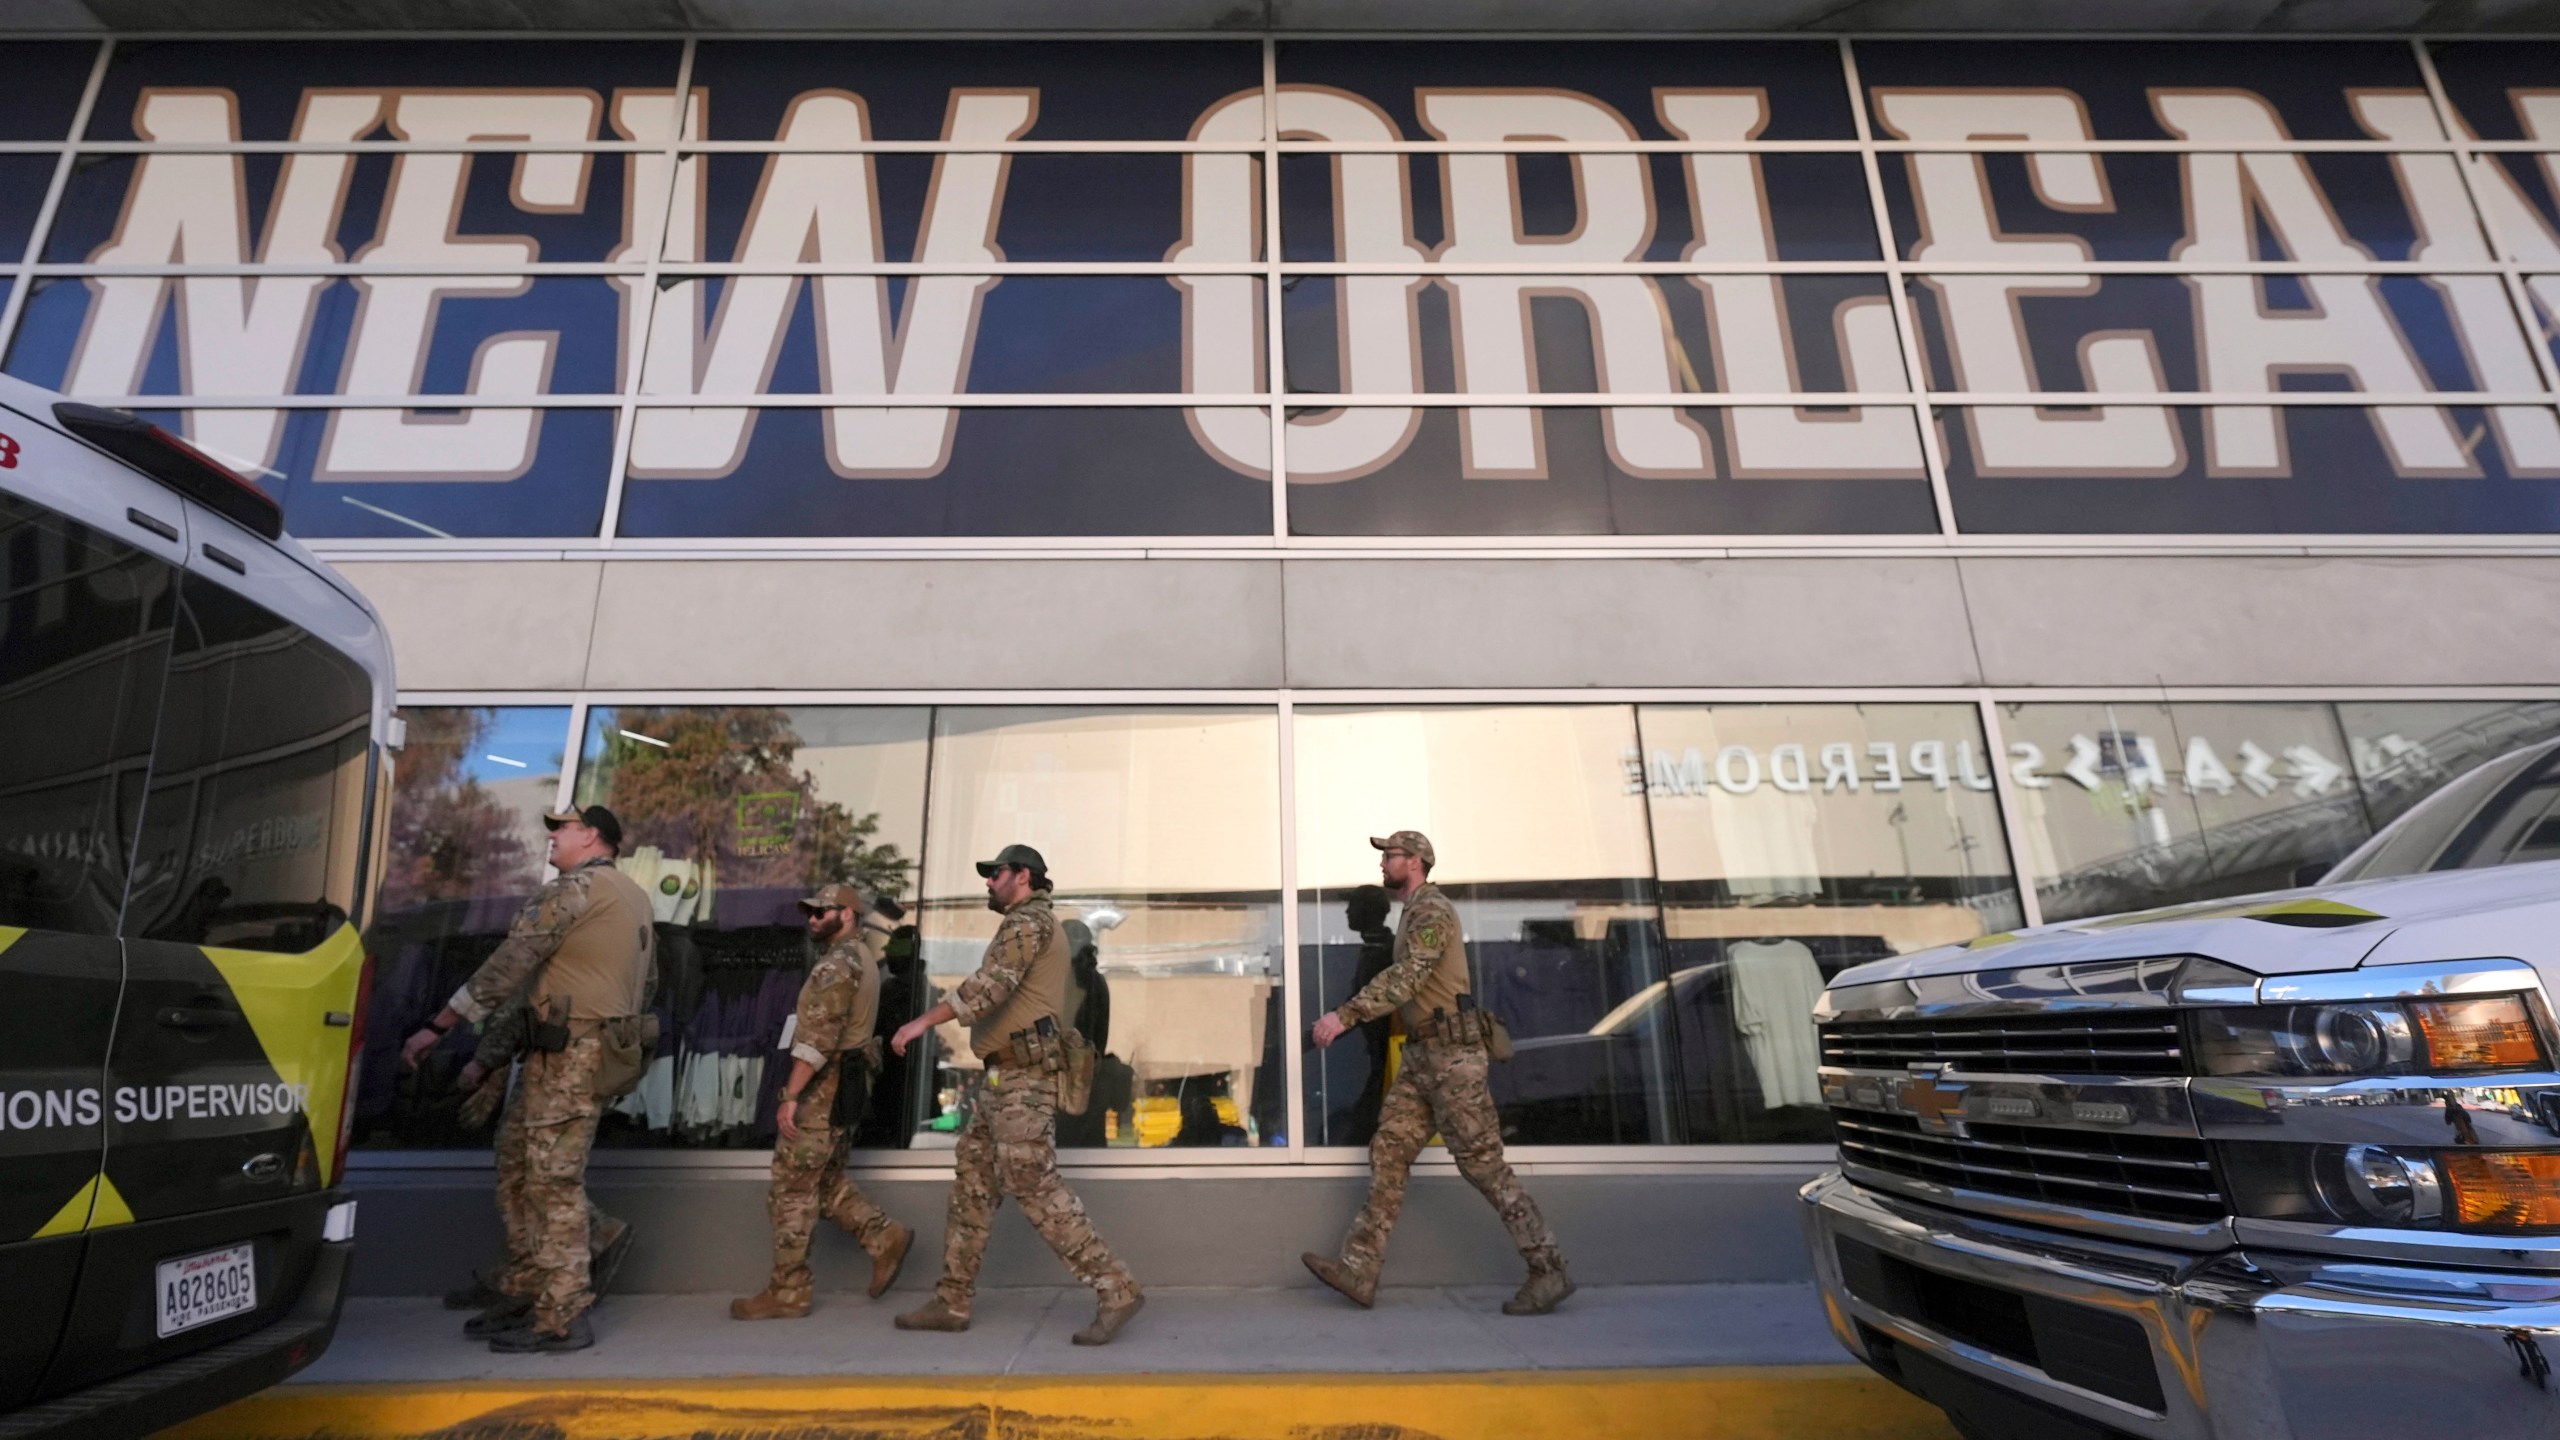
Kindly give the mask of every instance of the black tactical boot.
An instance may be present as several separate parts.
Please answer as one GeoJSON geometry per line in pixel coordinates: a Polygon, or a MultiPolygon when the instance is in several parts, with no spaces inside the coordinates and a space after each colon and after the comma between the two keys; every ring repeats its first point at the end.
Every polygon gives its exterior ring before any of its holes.
{"type": "Polygon", "coordinates": [[[464,1323],[463,1332],[467,1338],[485,1339],[529,1324],[533,1302],[529,1298],[502,1296],[499,1301],[464,1323]]]}
{"type": "Polygon", "coordinates": [[[570,1321],[564,1331],[555,1333],[541,1331],[529,1324],[494,1335],[489,1339],[489,1349],[495,1353],[567,1353],[591,1348],[595,1341],[589,1321],[583,1314],[570,1321]]]}

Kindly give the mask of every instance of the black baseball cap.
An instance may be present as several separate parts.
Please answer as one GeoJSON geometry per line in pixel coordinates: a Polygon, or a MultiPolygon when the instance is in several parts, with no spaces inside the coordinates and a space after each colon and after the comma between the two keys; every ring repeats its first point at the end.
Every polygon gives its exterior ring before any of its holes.
{"type": "Polygon", "coordinates": [[[982,877],[991,877],[1000,869],[1007,866],[1023,867],[1044,875],[1048,868],[1044,859],[1037,850],[1025,844],[1015,843],[1004,847],[994,859],[976,862],[975,868],[982,877]]]}
{"type": "Polygon", "coordinates": [[[600,838],[619,852],[623,836],[622,827],[617,817],[602,805],[590,805],[582,808],[548,812],[543,816],[546,828],[555,830],[564,824],[581,823],[596,831],[600,838]]]}

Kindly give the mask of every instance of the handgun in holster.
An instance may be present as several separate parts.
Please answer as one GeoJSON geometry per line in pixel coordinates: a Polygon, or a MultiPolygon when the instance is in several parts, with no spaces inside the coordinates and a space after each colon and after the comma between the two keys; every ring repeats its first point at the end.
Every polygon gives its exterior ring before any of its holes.
{"type": "Polygon", "coordinates": [[[526,1049],[531,1052],[553,1054],[565,1051],[571,1042],[571,1032],[565,1015],[552,1019],[551,1010],[557,1001],[547,1001],[539,1005],[525,1006],[526,1049]]]}

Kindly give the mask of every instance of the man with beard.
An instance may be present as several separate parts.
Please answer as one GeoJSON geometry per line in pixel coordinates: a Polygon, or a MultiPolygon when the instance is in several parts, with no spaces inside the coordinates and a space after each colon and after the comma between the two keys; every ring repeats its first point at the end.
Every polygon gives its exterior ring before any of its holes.
{"type": "Polygon", "coordinates": [[[1092,1228],[1083,1206],[1056,1170],[1055,1139],[1060,1086],[1062,1008],[1072,961],[1062,925],[1053,912],[1045,859],[1028,845],[1014,844],[977,866],[988,891],[988,906],[1004,916],[976,972],[892,1037],[891,1049],[899,1055],[934,1027],[957,1018],[969,1027],[971,1049],[985,1064],[975,1098],[956,1146],[943,1273],[930,1303],[895,1319],[899,1329],[965,1331],[992,1215],[1002,1196],[1010,1196],[1071,1271],[1098,1294],[1095,1320],[1072,1337],[1076,1345],[1106,1345],[1144,1304],[1143,1292],[1092,1228]]]}
{"type": "Polygon", "coordinates": [[[1385,1244],[1403,1204],[1412,1161],[1436,1128],[1443,1135],[1458,1169],[1493,1206],[1530,1269],[1525,1285],[1502,1308],[1507,1315],[1547,1314],[1574,1290],[1555,1239],[1504,1157],[1500,1123],[1488,1089],[1487,1021],[1481,1012],[1459,1002],[1472,988],[1455,906],[1427,879],[1436,857],[1426,836],[1406,829],[1369,842],[1381,852],[1381,884],[1404,905],[1391,965],[1348,1001],[1317,1020],[1311,1038],[1325,1048],[1356,1025],[1395,1012],[1408,1032],[1401,1067],[1386,1096],[1371,1148],[1373,1179],[1367,1203],[1355,1219],[1340,1259],[1307,1252],[1301,1260],[1320,1280],[1365,1308],[1374,1304],[1385,1244]]]}
{"type": "Polygon", "coordinates": [[[879,956],[890,926],[852,885],[836,882],[801,901],[810,937],[824,952],[805,978],[790,1025],[791,1070],[779,1095],[768,1207],[775,1235],[772,1276],[761,1294],[732,1301],[731,1315],[740,1320],[805,1317],[812,1305],[813,1277],[807,1262],[815,1221],[821,1214],[854,1236],[873,1260],[867,1295],[875,1300],[893,1284],[914,1235],[879,1209],[845,1175],[852,1134],[880,1063],[875,1025],[880,993],[879,956]]]}

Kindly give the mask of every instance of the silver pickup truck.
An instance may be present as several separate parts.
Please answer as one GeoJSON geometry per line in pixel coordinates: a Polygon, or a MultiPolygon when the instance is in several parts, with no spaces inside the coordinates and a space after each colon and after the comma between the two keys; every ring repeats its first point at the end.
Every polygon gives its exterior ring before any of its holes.
{"type": "Polygon", "coordinates": [[[2445,1435],[2480,1440],[2560,1437],[2560,1024],[2560,863],[2534,861],[2560,853],[2560,741],[2500,756],[2411,810],[2308,889],[2039,928],[1871,963],[1839,974],[1818,1005],[1823,1093],[1837,1127],[1839,1166],[1802,1190],[1803,1215],[1829,1320],[1842,1343],[1871,1367],[1943,1408],[1971,1440],[2445,1435]]]}

